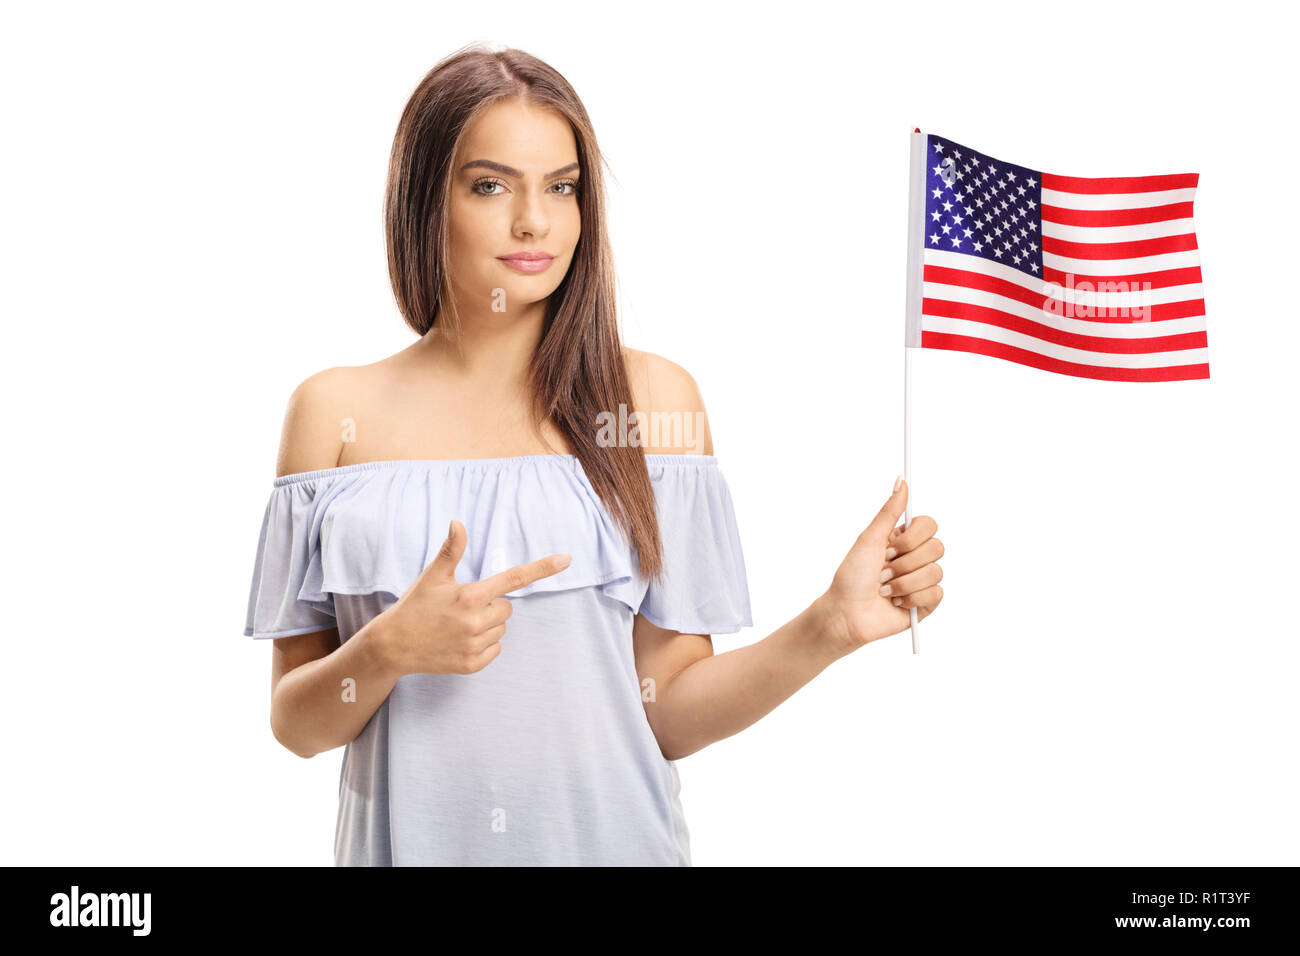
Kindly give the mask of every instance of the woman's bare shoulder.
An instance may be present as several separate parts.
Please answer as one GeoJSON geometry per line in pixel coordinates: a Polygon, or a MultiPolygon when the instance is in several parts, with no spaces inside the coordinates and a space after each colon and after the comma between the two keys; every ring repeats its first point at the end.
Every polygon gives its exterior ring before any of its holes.
{"type": "Polygon", "coordinates": [[[298,384],[290,395],[284,415],[277,465],[277,476],[336,467],[342,451],[347,420],[357,414],[357,400],[366,393],[366,380],[373,377],[372,366],[336,366],[314,373],[298,384]]]}

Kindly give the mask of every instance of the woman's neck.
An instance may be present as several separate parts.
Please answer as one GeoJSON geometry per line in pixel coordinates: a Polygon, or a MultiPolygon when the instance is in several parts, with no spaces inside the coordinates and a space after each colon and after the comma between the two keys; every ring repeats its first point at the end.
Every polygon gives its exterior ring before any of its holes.
{"type": "Polygon", "coordinates": [[[545,317],[545,302],[531,304],[523,313],[460,313],[461,325],[459,340],[436,323],[410,350],[412,359],[428,366],[429,372],[470,382],[477,381],[492,382],[498,385],[519,385],[525,382],[530,364],[541,338],[545,317]]]}

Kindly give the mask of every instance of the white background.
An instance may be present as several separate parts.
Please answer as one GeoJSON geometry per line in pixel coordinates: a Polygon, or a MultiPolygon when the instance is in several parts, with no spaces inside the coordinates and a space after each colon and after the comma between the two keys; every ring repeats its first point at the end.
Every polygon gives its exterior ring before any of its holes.
{"type": "Polygon", "coordinates": [[[908,135],[915,125],[1006,160],[1070,176],[1200,172],[1195,214],[1208,306],[1210,381],[1146,384],[1079,380],[976,355],[927,351],[914,358],[913,513],[935,516],[946,548],[943,607],[922,625],[919,657],[905,632],[840,660],[758,724],[679,763],[695,864],[1298,864],[1294,448],[1298,335],[1290,282],[1297,163],[1291,22],[1273,20],[1279,7],[1106,4],[654,4],[571,4],[11,4],[0,33],[5,449],[5,864],[331,864],[341,749],[304,761],[276,744],[268,726],[270,646],[242,636],[251,569],[287,397],[298,381],[327,366],[368,364],[412,342],[388,287],[380,210],[390,143],[405,99],[437,60],[474,39],[523,48],[555,65],[583,97],[611,166],[611,218],[626,343],[683,364],[701,386],[745,543],[755,627],[714,640],[718,653],[767,636],[817,596],[902,469],[904,248],[908,135]]]}

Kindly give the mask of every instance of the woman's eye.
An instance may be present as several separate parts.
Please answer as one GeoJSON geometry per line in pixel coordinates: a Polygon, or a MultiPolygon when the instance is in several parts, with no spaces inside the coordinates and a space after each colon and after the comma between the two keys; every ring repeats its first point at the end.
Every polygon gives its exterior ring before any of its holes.
{"type": "MultiPolygon", "coordinates": [[[[474,182],[471,187],[472,191],[479,195],[488,196],[500,195],[506,188],[506,184],[498,180],[492,179],[482,179],[474,182]],[[494,190],[490,187],[499,187],[494,190]]],[[[574,181],[562,181],[554,184],[552,188],[560,187],[559,195],[575,195],[578,184],[574,181]]]]}

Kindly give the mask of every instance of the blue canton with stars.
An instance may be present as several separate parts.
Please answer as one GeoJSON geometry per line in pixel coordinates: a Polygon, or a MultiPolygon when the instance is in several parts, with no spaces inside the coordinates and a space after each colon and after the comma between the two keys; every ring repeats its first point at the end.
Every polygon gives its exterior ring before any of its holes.
{"type": "Polygon", "coordinates": [[[1037,171],[998,160],[934,135],[927,135],[925,247],[979,257],[1042,278],[1041,225],[1041,174],[1037,171]]]}

